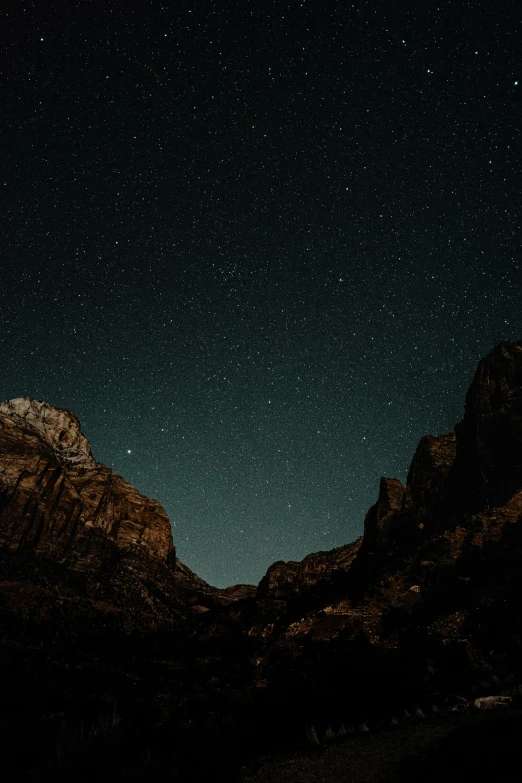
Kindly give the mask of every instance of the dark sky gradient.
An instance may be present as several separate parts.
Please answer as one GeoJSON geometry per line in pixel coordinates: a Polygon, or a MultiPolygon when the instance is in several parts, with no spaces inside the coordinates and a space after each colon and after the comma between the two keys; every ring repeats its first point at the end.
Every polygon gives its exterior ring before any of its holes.
{"type": "Polygon", "coordinates": [[[187,2],[16,0],[1,11],[2,163],[0,330],[2,364],[0,399],[29,395],[77,413],[97,459],[113,467],[145,494],[156,497],[169,513],[180,558],[214,585],[258,581],[270,563],[346,543],[361,535],[365,510],[375,501],[380,475],[404,477],[417,442],[423,434],[449,431],[462,414],[464,395],[478,361],[497,341],[522,338],[521,105],[522,5],[516,1],[366,2],[211,0],[187,2]]]}

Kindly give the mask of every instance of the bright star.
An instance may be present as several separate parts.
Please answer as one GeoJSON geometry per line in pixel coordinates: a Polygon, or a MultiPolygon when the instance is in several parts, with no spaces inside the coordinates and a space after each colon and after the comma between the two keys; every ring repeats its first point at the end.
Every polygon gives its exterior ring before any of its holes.
{"type": "Polygon", "coordinates": [[[129,448],[127,451],[128,454],[131,454],[132,452],[129,448]]]}

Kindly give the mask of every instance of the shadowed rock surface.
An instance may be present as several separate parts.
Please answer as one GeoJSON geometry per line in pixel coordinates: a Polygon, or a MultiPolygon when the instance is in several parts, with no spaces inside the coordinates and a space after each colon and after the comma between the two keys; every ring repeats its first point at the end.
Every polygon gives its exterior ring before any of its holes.
{"type": "Polygon", "coordinates": [[[369,553],[386,548],[391,521],[402,508],[405,497],[405,487],[398,479],[381,478],[378,500],[376,504],[370,508],[365,519],[363,552],[369,553]]]}
{"type": "Polygon", "coordinates": [[[359,548],[362,538],[359,538],[353,543],[331,550],[309,554],[301,561],[279,561],[271,565],[259,585],[257,591],[257,598],[287,598],[314,587],[323,581],[331,579],[333,575],[348,570],[359,548]]]}
{"type": "Polygon", "coordinates": [[[418,512],[434,507],[443,498],[447,480],[455,459],[456,449],[456,437],[454,433],[440,436],[424,436],[420,441],[411,464],[407,480],[407,500],[418,512]]]}
{"type": "Polygon", "coordinates": [[[457,439],[457,454],[453,480],[460,483],[466,494],[478,505],[486,501],[498,503],[511,495],[520,488],[522,481],[522,343],[503,343],[480,362],[473,381],[467,393],[464,420],[456,427],[457,439]]]}

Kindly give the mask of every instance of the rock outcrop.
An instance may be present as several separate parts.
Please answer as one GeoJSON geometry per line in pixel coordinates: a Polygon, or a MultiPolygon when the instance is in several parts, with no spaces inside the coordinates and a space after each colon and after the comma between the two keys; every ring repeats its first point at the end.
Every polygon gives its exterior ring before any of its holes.
{"type": "Polygon", "coordinates": [[[201,606],[208,608],[215,606],[225,606],[235,601],[253,597],[256,593],[256,587],[252,585],[239,584],[225,588],[217,588],[212,586],[200,577],[185,564],[176,558],[175,582],[178,589],[192,607],[201,606]]]}
{"type": "Polygon", "coordinates": [[[434,509],[443,498],[448,478],[455,459],[456,449],[456,437],[454,432],[439,436],[425,436],[420,440],[411,464],[407,479],[405,505],[411,504],[417,513],[422,513],[434,509]]]}
{"type": "Polygon", "coordinates": [[[354,542],[334,549],[310,554],[301,561],[278,561],[271,565],[259,585],[257,591],[257,597],[261,599],[267,598],[282,599],[297,595],[311,589],[348,571],[359,549],[362,540],[362,536],[354,542]]]}
{"type": "Polygon", "coordinates": [[[0,405],[0,544],[16,552],[25,551],[50,558],[72,570],[89,573],[92,578],[105,564],[106,560],[117,555],[132,561],[133,567],[145,573],[152,562],[174,570],[175,553],[169,520],[159,503],[144,496],[110,469],[96,462],[75,415],[39,401],[19,398],[0,405]]]}
{"type": "Polygon", "coordinates": [[[13,627],[31,617],[30,627],[37,633],[40,625],[67,634],[74,629],[107,628],[137,629],[170,627],[187,616],[191,590],[181,590],[176,578],[176,558],[169,519],[159,503],[144,496],[113,471],[95,460],[77,418],[71,413],[36,400],[21,398],[0,404],[0,605],[11,619],[7,624],[13,627]]]}
{"type": "Polygon", "coordinates": [[[363,545],[360,555],[372,553],[385,549],[388,543],[390,528],[392,521],[403,506],[405,495],[405,488],[400,480],[382,477],[380,483],[378,501],[372,506],[365,516],[363,545]]]}
{"type": "Polygon", "coordinates": [[[342,663],[346,658],[355,669],[365,669],[368,655],[376,656],[372,677],[391,666],[389,683],[379,686],[392,692],[391,680],[401,684],[402,692],[467,691],[469,699],[490,686],[495,693],[500,681],[521,677],[522,626],[515,596],[520,594],[522,566],[522,343],[500,344],[481,362],[467,396],[464,418],[451,434],[422,437],[413,458],[405,487],[396,479],[382,478],[377,503],[367,512],[363,539],[352,546],[343,570],[336,567],[337,550],[308,556],[300,563],[277,563],[271,566],[258,588],[259,611],[252,624],[251,634],[261,640],[265,648],[258,667],[259,677],[280,682],[300,671],[303,684],[309,681],[312,659],[318,658],[316,673],[324,685],[332,671],[331,694],[342,688],[340,681],[349,680],[342,663]],[[267,598],[273,599],[272,624],[268,621],[267,598]],[[306,579],[306,563],[313,565],[306,579]],[[311,589],[302,588],[307,580],[311,589]],[[274,656],[280,663],[273,667],[274,656]]]}
{"type": "Polygon", "coordinates": [[[115,472],[95,460],[77,418],[70,412],[33,399],[19,398],[0,404],[0,578],[6,577],[0,586],[12,605],[24,612],[31,605],[36,617],[40,606],[59,602],[65,614],[68,608],[67,598],[74,597],[76,617],[117,615],[125,628],[158,627],[208,608],[228,604],[255,591],[255,587],[222,590],[212,587],[176,558],[169,518],[157,501],[145,497],[115,472]],[[41,589],[55,578],[61,582],[55,597],[41,589]],[[17,588],[25,584],[22,598],[17,588]],[[52,577],[47,571],[58,568],[52,577]]]}
{"type": "Polygon", "coordinates": [[[478,506],[486,499],[490,503],[499,504],[520,488],[522,481],[522,342],[500,344],[480,362],[473,381],[466,396],[465,414],[461,423],[456,426],[457,442],[457,451],[453,476],[454,485],[459,485],[461,494],[478,506]]]}

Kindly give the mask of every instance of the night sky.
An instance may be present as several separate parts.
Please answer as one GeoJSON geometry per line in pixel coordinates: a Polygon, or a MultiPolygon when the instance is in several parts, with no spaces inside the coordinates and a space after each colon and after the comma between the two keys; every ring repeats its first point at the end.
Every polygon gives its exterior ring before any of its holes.
{"type": "Polygon", "coordinates": [[[380,475],[404,479],[419,437],[449,431],[462,416],[465,393],[479,359],[501,340],[522,339],[521,103],[522,99],[522,4],[516,0],[413,2],[409,0],[375,2],[211,0],[152,2],[145,0],[18,0],[2,4],[0,15],[1,172],[0,400],[28,395],[76,412],[96,457],[166,507],[180,558],[215,586],[258,581],[270,563],[347,543],[362,533],[365,512],[376,499],[380,475]]]}

